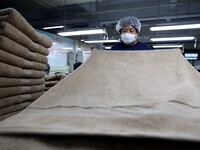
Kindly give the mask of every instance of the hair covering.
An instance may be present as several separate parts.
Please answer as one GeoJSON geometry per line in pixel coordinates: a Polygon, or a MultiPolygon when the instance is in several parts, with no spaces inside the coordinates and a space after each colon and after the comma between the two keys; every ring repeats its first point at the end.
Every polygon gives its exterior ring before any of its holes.
{"type": "Polygon", "coordinates": [[[125,17],[119,20],[116,26],[116,30],[120,33],[120,30],[124,27],[130,25],[131,25],[137,29],[139,33],[141,29],[141,24],[138,18],[137,18],[133,16],[127,16],[129,17],[125,17]]]}

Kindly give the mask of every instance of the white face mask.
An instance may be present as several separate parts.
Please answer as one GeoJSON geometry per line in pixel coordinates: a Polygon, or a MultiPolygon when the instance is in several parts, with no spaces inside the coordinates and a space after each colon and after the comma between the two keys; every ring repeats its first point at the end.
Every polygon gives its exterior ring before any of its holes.
{"type": "Polygon", "coordinates": [[[124,43],[128,45],[129,45],[136,41],[137,38],[137,34],[126,33],[122,33],[124,34],[121,34],[121,38],[124,43]]]}

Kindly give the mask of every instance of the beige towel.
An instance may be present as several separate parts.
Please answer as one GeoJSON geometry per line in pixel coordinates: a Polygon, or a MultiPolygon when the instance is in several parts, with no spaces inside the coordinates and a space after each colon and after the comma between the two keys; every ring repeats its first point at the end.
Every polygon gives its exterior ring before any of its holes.
{"type": "Polygon", "coordinates": [[[55,85],[61,81],[56,80],[58,81],[46,81],[45,84],[45,91],[47,91],[55,85]]]}
{"type": "Polygon", "coordinates": [[[65,78],[67,75],[63,74],[57,74],[53,75],[46,75],[45,77],[45,81],[54,81],[58,80],[59,81],[65,78]]]}
{"type": "Polygon", "coordinates": [[[47,57],[38,53],[34,53],[28,50],[28,49],[21,45],[6,37],[0,35],[0,49],[1,49],[8,52],[18,56],[26,59],[32,61],[39,62],[45,64],[49,61],[48,60],[47,57]]]}
{"type": "Polygon", "coordinates": [[[44,71],[46,67],[46,65],[44,64],[32,61],[29,61],[25,59],[12,54],[7,52],[0,49],[0,62],[4,62],[4,63],[19,67],[26,69],[31,69],[44,71]]]}
{"type": "Polygon", "coordinates": [[[44,91],[45,90],[45,86],[42,84],[43,85],[28,86],[22,86],[12,87],[8,87],[0,88],[1,93],[0,94],[0,98],[3,98],[17,95],[24,94],[28,94],[38,92],[44,91]]]}
{"type": "Polygon", "coordinates": [[[0,77],[7,77],[22,78],[41,78],[45,76],[45,72],[44,71],[40,71],[32,70],[24,69],[10,65],[0,62],[0,66],[1,70],[0,73],[0,77]]]}
{"type": "Polygon", "coordinates": [[[49,86],[51,87],[45,87],[45,91],[47,91],[53,87],[54,86],[49,86]]]}
{"type": "Polygon", "coordinates": [[[45,84],[46,87],[51,87],[57,84],[59,81],[58,80],[56,81],[46,81],[45,84]]]}
{"type": "Polygon", "coordinates": [[[34,42],[28,37],[23,33],[16,28],[12,25],[7,22],[0,22],[0,35],[2,35],[8,37],[10,39],[11,39],[21,45],[22,45],[30,50],[30,51],[39,53],[46,56],[49,54],[49,50],[46,48],[34,42]]]}
{"type": "Polygon", "coordinates": [[[5,87],[18,86],[22,86],[35,85],[39,85],[44,83],[45,82],[44,78],[37,79],[33,79],[19,78],[14,78],[0,77],[0,87],[5,87]]]}
{"type": "Polygon", "coordinates": [[[5,107],[0,109],[0,116],[3,115],[14,112],[24,109],[33,102],[31,102],[30,100],[30,102],[26,102],[17,104],[11,106],[5,107]]]}
{"type": "Polygon", "coordinates": [[[13,96],[0,99],[0,108],[8,107],[9,106],[24,102],[29,101],[33,101],[40,97],[40,96],[46,92],[42,91],[40,92],[38,92],[30,94],[24,94],[13,96]]]}
{"type": "Polygon", "coordinates": [[[9,113],[2,115],[0,115],[0,121],[5,119],[16,114],[17,114],[23,110],[25,109],[23,107],[23,109],[18,111],[9,113]]]}
{"type": "Polygon", "coordinates": [[[52,46],[52,42],[50,38],[47,37],[47,36],[37,32],[34,29],[25,19],[19,12],[12,8],[6,8],[8,9],[4,9],[0,10],[0,21],[4,21],[8,22],[14,26],[26,35],[33,41],[39,44],[45,46],[43,47],[50,48],[52,46]]]}
{"type": "Polygon", "coordinates": [[[64,74],[57,74],[53,75],[46,75],[45,78],[45,88],[46,86],[45,91],[47,91],[55,85],[66,77],[66,75],[64,74]]]}
{"type": "Polygon", "coordinates": [[[58,135],[67,136],[71,135],[75,136],[79,135],[100,136],[117,136],[133,138],[141,137],[181,140],[200,141],[200,79],[200,75],[189,63],[183,56],[179,50],[159,50],[157,51],[94,51],[86,62],[65,79],[61,81],[53,88],[38,99],[24,111],[17,115],[0,122],[0,134],[9,136],[10,133],[16,135],[16,139],[24,134],[40,135],[48,134],[48,136],[58,135]]]}

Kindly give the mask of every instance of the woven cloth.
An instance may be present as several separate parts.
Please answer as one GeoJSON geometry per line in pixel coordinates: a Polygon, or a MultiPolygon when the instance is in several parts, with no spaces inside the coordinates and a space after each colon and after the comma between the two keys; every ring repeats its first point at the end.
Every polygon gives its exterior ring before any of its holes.
{"type": "MultiPolygon", "coordinates": [[[[19,114],[0,122],[0,134],[22,135],[22,134],[37,135],[48,134],[48,136],[58,135],[67,136],[71,135],[110,136],[126,137],[133,138],[142,137],[168,139],[198,141],[200,141],[200,100],[200,75],[185,59],[179,50],[151,51],[105,51],[95,50],[88,60],[70,75],[60,82],[29,106],[26,110],[19,114]]],[[[17,139],[17,135],[13,138],[17,139]]]]}
{"type": "Polygon", "coordinates": [[[53,42],[45,35],[40,33],[36,31],[35,30],[26,20],[18,11],[13,8],[6,8],[8,9],[4,9],[0,10],[0,21],[5,21],[13,25],[14,26],[23,33],[27,36],[33,41],[47,48],[49,48],[51,47],[53,42]]]}

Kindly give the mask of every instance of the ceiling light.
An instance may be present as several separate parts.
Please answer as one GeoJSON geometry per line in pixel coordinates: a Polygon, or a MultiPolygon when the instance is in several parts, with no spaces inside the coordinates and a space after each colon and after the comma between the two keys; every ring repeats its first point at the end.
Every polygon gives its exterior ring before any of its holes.
{"type": "Polygon", "coordinates": [[[153,45],[153,48],[178,48],[183,47],[183,45],[153,45]]]}
{"type": "Polygon", "coordinates": [[[197,60],[198,56],[198,53],[185,53],[184,55],[187,60],[197,60]]]}
{"type": "Polygon", "coordinates": [[[189,58],[190,57],[194,58],[192,57],[198,57],[198,53],[186,53],[184,54],[186,58],[187,56],[189,58]]]}
{"type": "Polygon", "coordinates": [[[45,27],[43,28],[44,30],[51,29],[64,28],[64,26],[52,26],[50,27],[45,27]]]}
{"type": "Polygon", "coordinates": [[[190,58],[186,57],[185,58],[185,59],[190,60],[197,60],[197,57],[188,57],[190,58]]]}
{"type": "Polygon", "coordinates": [[[93,30],[87,30],[77,31],[63,32],[59,32],[58,35],[63,36],[72,36],[83,35],[98,34],[103,34],[107,32],[103,29],[95,29],[93,30]]]}
{"type": "Polygon", "coordinates": [[[91,41],[83,41],[86,43],[116,43],[120,41],[118,40],[95,40],[91,41]]]}
{"type": "Polygon", "coordinates": [[[151,38],[151,41],[178,41],[189,40],[193,40],[196,38],[194,37],[190,36],[192,37],[176,37],[162,38],[151,38]]]}
{"type": "Polygon", "coordinates": [[[111,49],[111,46],[105,46],[104,49],[111,49]]]}
{"type": "Polygon", "coordinates": [[[64,47],[61,49],[72,50],[74,49],[71,47],[64,47]]]}
{"type": "Polygon", "coordinates": [[[174,30],[189,29],[193,29],[200,28],[200,24],[188,24],[186,25],[181,25],[167,26],[152,27],[149,29],[152,31],[159,31],[170,30],[174,30]]]}

